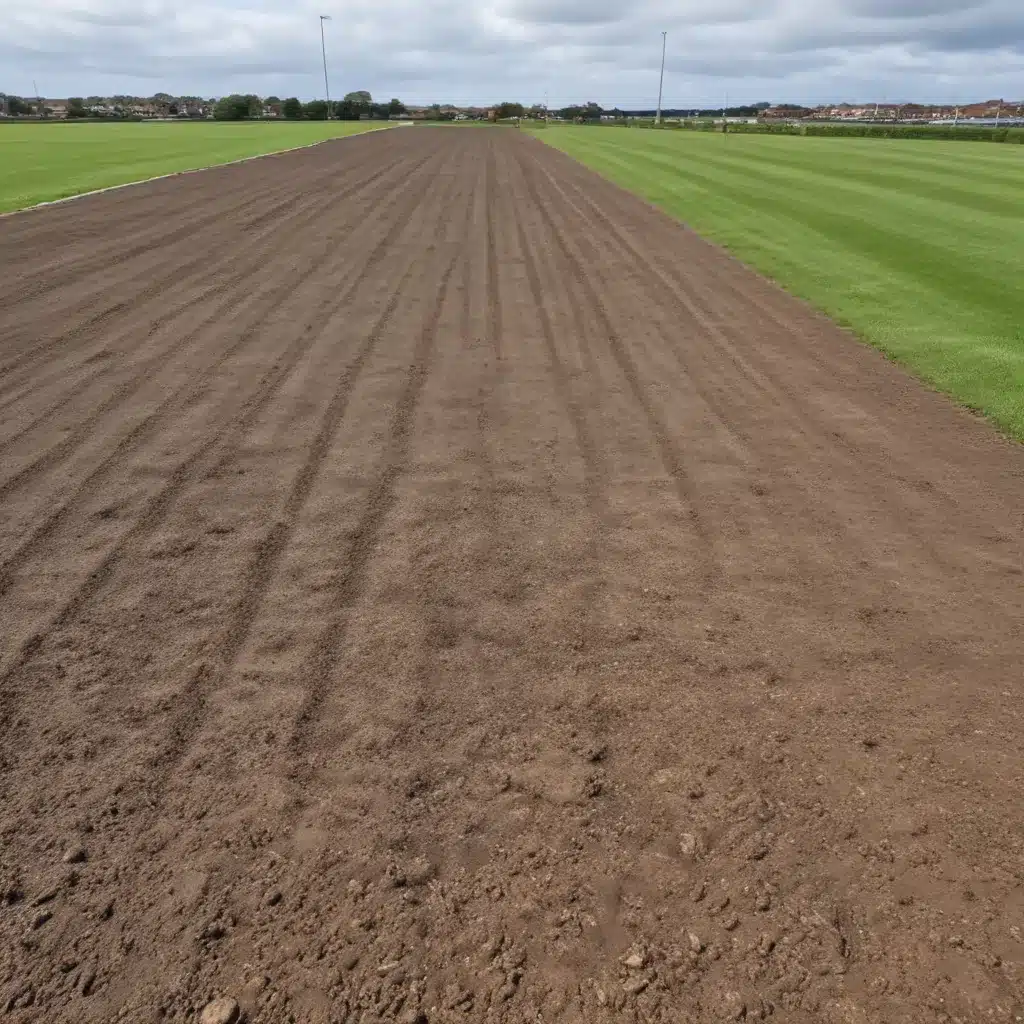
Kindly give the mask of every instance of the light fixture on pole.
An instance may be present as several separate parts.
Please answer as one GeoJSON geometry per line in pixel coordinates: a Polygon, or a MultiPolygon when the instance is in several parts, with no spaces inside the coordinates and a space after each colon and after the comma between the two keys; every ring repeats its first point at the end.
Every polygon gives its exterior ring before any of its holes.
{"type": "Polygon", "coordinates": [[[655,123],[660,125],[661,119],[662,100],[665,60],[667,36],[667,31],[662,31],[663,43],[659,84],[658,102],[655,123]]]}
{"type": "Polygon", "coordinates": [[[320,19],[323,65],[325,85],[326,101],[325,120],[329,119],[331,104],[327,68],[324,29],[324,21],[331,20],[331,16],[320,14],[320,19]]]}

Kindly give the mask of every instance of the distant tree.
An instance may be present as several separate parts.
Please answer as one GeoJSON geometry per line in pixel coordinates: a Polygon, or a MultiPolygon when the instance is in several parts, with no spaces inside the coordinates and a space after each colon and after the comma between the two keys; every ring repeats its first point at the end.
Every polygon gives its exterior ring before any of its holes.
{"type": "Polygon", "coordinates": [[[314,100],[303,105],[303,112],[305,117],[311,120],[325,120],[327,115],[327,103],[323,100],[314,100]]]}
{"type": "Polygon", "coordinates": [[[576,121],[599,120],[603,112],[602,108],[597,104],[593,102],[588,102],[585,106],[574,105],[563,108],[557,112],[559,117],[565,120],[576,121]]]}
{"type": "Polygon", "coordinates": [[[356,121],[360,120],[364,112],[362,104],[356,103],[347,99],[343,99],[334,105],[333,113],[336,118],[343,121],[356,121]]]}
{"type": "Polygon", "coordinates": [[[495,115],[498,120],[518,117],[522,117],[524,113],[524,108],[521,103],[507,102],[503,102],[495,106],[495,115]]]}
{"type": "Polygon", "coordinates": [[[218,120],[242,120],[252,116],[251,101],[258,98],[245,95],[234,94],[218,100],[214,107],[214,118],[218,120]]]}
{"type": "Polygon", "coordinates": [[[81,97],[72,97],[68,99],[66,111],[68,118],[84,118],[89,116],[90,113],[81,97]]]}
{"type": "Polygon", "coordinates": [[[338,106],[337,116],[343,120],[357,120],[363,117],[380,116],[375,110],[371,95],[368,91],[360,90],[347,93],[338,106]]]}
{"type": "Polygon", "coordinates": [[[388,116],[399,116],[404,115],[407,111],[406,105],[403,102],[396,98],[392,98],[388,105],[388,116]]]}
{"type": "Polygon", "coordinates": [[[265,98],[264,103],[269,106],[275,106],[281,104],[282,102],[280,98],[272,95],[265,98]]]}
{"type": "Polygon", "coordinates": [[[2,111],[10,116],[24,116],[30,114],[32,109],[30,103],[17,96],[0,93],[0,111],[2,111]]]}
{"type": "Polygon", "coordinates": [[[303,115],[303,105],[297,98],[292,97],[285,100],[282,105],[282,113],[285,118],[294,120],[301,119],[303,115]]]}

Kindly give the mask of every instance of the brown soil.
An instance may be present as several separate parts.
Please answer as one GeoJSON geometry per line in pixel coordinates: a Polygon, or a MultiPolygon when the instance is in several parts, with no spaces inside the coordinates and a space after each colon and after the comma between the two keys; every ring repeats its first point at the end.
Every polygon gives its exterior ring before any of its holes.
{"type": "Polygon", "coordinates": [[[0,619],[0,1009],[12,1022],[191,1021],[214,998],[236,999],[248,1021],[704,1021],[769,1018],[789,1022],[1015,1021],[1024,1016],[1024,732],[1021,714],[1023,452],[684,228],[538,142],[510,130],[415,129],[381,133],[19,215],[0,223],[0,619]]]}

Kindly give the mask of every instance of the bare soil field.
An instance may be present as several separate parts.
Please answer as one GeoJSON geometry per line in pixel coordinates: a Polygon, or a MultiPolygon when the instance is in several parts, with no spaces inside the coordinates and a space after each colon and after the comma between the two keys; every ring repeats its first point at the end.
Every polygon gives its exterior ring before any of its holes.
{"type": "Polygon", "coordinates": [[[389,130],[0,220],[0,1011],[12,1022],[208,1021],[381,1022],[1017,1021],[1024,1015],[1024,750],[1022,735],[1024,452],[686,229],[551,149],[511,130],[389,130]]]}

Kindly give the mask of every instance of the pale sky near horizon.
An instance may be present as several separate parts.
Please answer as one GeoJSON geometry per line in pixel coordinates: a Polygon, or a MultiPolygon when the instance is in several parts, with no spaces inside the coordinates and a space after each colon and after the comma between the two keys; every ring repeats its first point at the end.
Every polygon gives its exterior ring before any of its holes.
{"type": "Polygon", "coordinates": [[[665,107],[706,106],[763,101],[819,102],[888,100],[951,103],[998,97],[1024,101],[1024,0],[633,0],[375,0],[299,0],[291,4],[262,0],[34,0],[7,13],[0,41],[0,92],[46,96],[173,93],[211,96],[237,92],[318,97],[324,94],[318,14],[334,16],[325,28],[332,95],[368,88],[378,100],[396,96],[408,102],[491,103],[506,99],[562,105],[590,100],[625,107],[653,106],[657,95],[662,30],[668,31],[665,107]]]}

